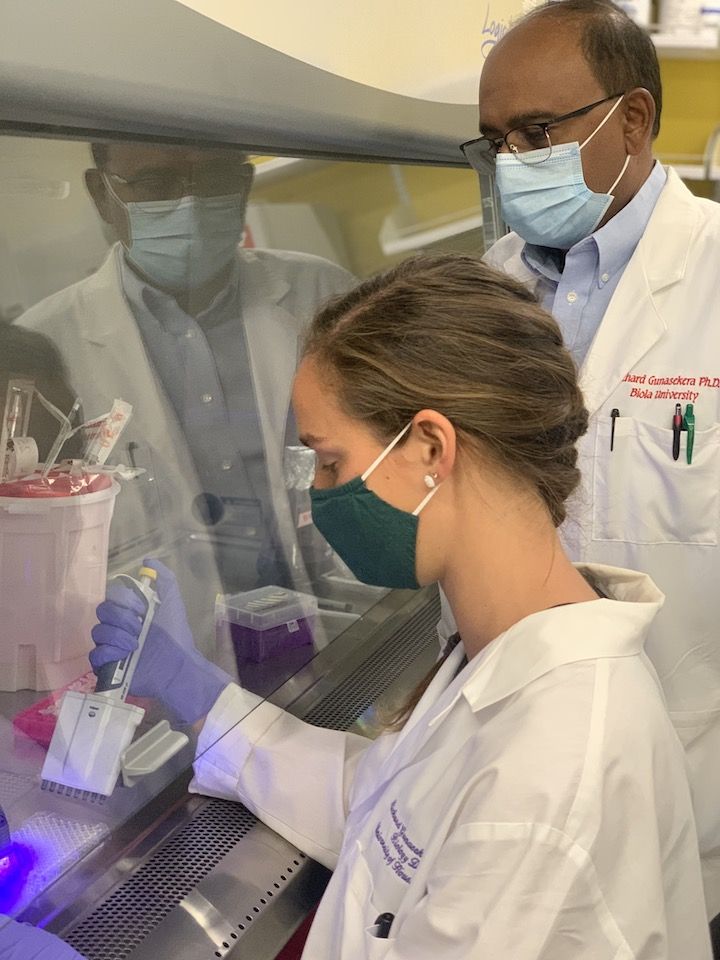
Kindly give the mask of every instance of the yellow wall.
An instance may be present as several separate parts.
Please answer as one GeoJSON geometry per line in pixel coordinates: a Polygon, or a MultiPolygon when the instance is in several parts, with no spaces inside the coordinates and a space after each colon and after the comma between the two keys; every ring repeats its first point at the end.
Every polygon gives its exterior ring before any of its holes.
{"type": "Polygon", "coordinates": [[[661,65],[664,102],[661,129],[657,142],[658,153],[701,154],[709,134],[720,122],[720,61],[662,60],[661,65]]]}
{"type": "MultiPolygon", "coordinates": [[[[714,128],[720,125],[720,60],[707,61],[689,60],[661,60],[661,72],[663,87],[663,107],[660,133],[656,142],[656,153],[663,159],[697,163],[714,128]]],[[[703,181],[692,181],[687,184],[698,195],[709,197],[713,195],[713,184],[703,181]]]]}

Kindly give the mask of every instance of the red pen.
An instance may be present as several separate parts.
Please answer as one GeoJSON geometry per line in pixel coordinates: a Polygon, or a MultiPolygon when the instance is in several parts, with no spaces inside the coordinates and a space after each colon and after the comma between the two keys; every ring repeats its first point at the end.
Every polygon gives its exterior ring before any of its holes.
{"type": "Polygon", "coordinates": [[[682,426],[682,409],[681,404],[675,404],[675,412],[673,416],[672,427],[673,434],[672,451],[673,459],[678,460],[680,452],[680,442],[682,426]]]}

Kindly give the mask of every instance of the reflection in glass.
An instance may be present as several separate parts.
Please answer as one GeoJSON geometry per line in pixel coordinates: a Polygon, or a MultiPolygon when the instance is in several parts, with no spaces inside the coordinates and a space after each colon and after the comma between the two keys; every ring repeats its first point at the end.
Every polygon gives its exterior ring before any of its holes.
{"type": "MultiPolygon", "coordinates": [[[[103,808],[73,807],[38,791],[38,780],[66,684],[80,695],[92,691],[95,680],[87,661],[94,607],[104,594],[106,575],[137,574],[145,556],[157,557],[175,574],[198,652],[265,697],[325,648],[385,593],[355,581],[312,524],[308,491],[313,474],[312,452],[300,447],[289,408],[291,386],[305,326],[321,303],[399,254],[385,252],[381,228],[397,204],[398,172],[377,164],[282,160],[282,169],[234,148],[121,142],[86,144],[56,140],[7,138],[0,160],[0,404],[10,377],[30,377],[50,403],[66,414],[80,397],[77,423],[108,413],[119,398],[132,406],[132,415],[107,462],[113,476],[98,472],[114,503],[107,547],[95,539],[84,518],[58,547],[38,537],[36,550],[19,538],[3,553],[0,652],[3,678],[16,677],[0,694],[0,798],[15,837],[32,837],[31,850],[43,850],[42,869],[23,881],[11,910],[54,879],[191,762],[193,745],[135,788],[118,787],[103,808]],[[32,819],[37,812],[59,817],[68,845],[54,851],[40,839],[49,821],[32,819]],[[19,587],[51,560],[55,575],[45,577],[29,603],[19,587]],[[266,630],[248,617],[248,606],[259,602],[276,617],[266,630]],[[44,650],[68,671],[41,672],[44,650]],[[47,626],[33,631],[28,605],[47,626]],[[252,645],[237,639],[250,622],[252,645]],[[9,642],[11,616],[22,631],[9,642]],[[286,631],[275,644],[269,633],[280,626],[286,631]],[[93,573],[73,574],[78,559],[93,573]]],[[[405,181],[417,223],[436,227],[412,232],[403,243],[438,242],[437,219],[453,209],[466,220],[477,190],[471,173],[408,168],[405,181]]],[[[44,463],[59,427],[44,405],[35,403],[28,430],[44,463]]],[[[84,440],[78,433],[60,449],[65,481],[74,483],[71,462],[82,456],[84,440]]],[[[146,697],[133,701],[145,712],[137,736],[167,715],[158,702],[146,697]]],[[[452,244],[452,217],[443,219],[442,243],[452,244]]],[[[0,541],[5,517],[0,494],[0,541]]],[[[15,857],[23,871],[30,861],[15,857]]]]}

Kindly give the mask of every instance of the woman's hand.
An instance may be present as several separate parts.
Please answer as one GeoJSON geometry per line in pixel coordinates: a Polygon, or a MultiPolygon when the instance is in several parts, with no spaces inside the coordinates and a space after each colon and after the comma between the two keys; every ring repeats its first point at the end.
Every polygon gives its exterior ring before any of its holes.
{"type": "MultiPolygon", "coordinates": [[[[147,558],[143,563],[158,573],[156,588],[160,602],[156,609],[130,688],[132,694],[160,699],[183,724],[195,723],[207,714],[231,678],[199,653],[195,646],[176,579],[170,570],[158,561],[147,558]]],[[[98,624],[91,630],[95,648],[90,654],[90,662],[96,673],[105,663],[122,661],[136,650],[146,608],[142,596],[118,579],[109,583],[106,600],[97,607],[98,624]]]]}

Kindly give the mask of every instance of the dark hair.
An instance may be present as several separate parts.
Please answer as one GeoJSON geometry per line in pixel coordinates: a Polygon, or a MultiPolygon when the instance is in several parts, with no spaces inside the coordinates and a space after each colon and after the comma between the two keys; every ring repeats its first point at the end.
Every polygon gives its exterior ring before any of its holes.
{"type": "Polygon", "coordinates": [[[564,345],[557,324],[522,283],[467,255],[417,256],[362,282],[349,293],[332,301],[316,315],[306,342],[306,352],[320,361],[348,415],[367,424],[386,443],[422,409],[433,408],[444,414],[456,428],[459,451],[489,453],[499,465],[534,487],[545,503],[556,527],[565,519],[565,501],[579,481],[575,443],[587,428],[587,413],[578,384],[575,365],[564,345]]]}
{"type": "Polygon", "coordinates": [[[654,99],[656,111],[652,132],[654,139],[659,134],[662,106],[662,90],[659,65],[655,45],[647,32],[637,24],[611,0],[550,0],[525,16],[519,23],[525,23],[540,17],[577,21],[581,26],[581,49],[596,78],[608,95],[641,87],[646,89],[654,99]]]}

